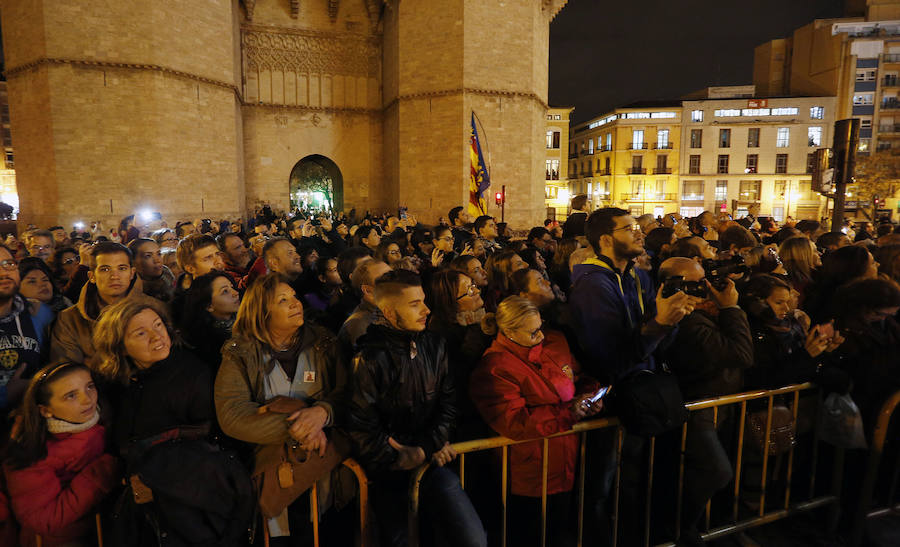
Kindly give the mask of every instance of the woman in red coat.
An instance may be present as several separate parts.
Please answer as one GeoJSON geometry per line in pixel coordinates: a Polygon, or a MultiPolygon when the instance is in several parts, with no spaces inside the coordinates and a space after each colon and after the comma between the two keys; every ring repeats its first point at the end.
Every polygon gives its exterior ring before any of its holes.
{"type": "Polygon", "coordinates": [[[13,433],[4,467],[13,513],[21,526],[20,543],[24,546],[36,545],[36,534],[41,536],[43,545],[76,544],[92,535],[94,528],[93,515],[99,502],[115,487],[118,477],[117,459],[106,451],[104,427],[98,423],[97,391],[88,369],[80,364],[65,363],[45,368],[32,379],[21,407],[22,422],[13,433]]]}
{"type": "MultiPolygon", "coordinates": [[[[588,405],[586,401],[594,391],[576,396],[575,376],[578,366],[563,335],[555,331],[542,332],[542,323],[538,309],[529,300],[512,295],[502,301],[492,319],[497,331],[496,339],[483,355],[480,364],[471,377],[470,390],[472,398],[484,420],[498,433],[515,440],[538,438],[568,430],[579,420],[599,411],[603,404],[588,405]]],[[[539,542],[540,510],[541,505],[543,441],[537,441],[513,446],[509,449],[509,472],[512,496],[509,501],[510,521],[519,523],[509,530],[511,545],[531,545],[539,542]]],[[[572,534],[575,512],[571,500],[578,449],[578,436],[570,435],[552,439],[549,443],[548,482],[548,538],[553,546],[574,544],[572,534]]]]}

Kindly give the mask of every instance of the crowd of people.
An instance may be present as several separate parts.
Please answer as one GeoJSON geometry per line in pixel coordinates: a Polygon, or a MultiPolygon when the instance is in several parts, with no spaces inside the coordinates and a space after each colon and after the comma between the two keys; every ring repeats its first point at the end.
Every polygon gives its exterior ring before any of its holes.
{"type": "MultiPolygon", "coordinates": [[[[421,484],[422,542],[458,546],[494,545],[499,526],[499,458],[471,456],[464,490],[452,463],[457,457],[452,443],[501,435],[520,441],[566,432],[579,420],[627,410],[625,394],[649,375],[671,373],[685,401],[806,382],[854,399],[869,430],[881,403],[899,388],[900,235],[889,222],[848,234],[809,220],[779,223],[754,211],[739,220],[706,212],[695,218],[638,216],[616,207],[585,211],[586,196],[577,196],[565,224],[549,221],[517,236],[489,215],[473,218],[460,206],[428,226],[407,215],[276,213],[266,206],[247,222],[186,221],[149,232],[127,217],[116,230],[31,229],[0,247],[0,405],[4,411],[0,505],[5,540],[23,545],[76,543],[95,534],[98,512],[111,545],[244,545],[259,540],[262,521],[274,545],[310,545],[316,517],[325,546],[353,544],[356,484],[340,462],[352,456],[368,476],[380,545],[407,545],[410,472],[430,462],[421,484]]],[[[540,539],[543,457],[547,457],[547,535],[553,545],[573,545],[576,513],[573,491],[580,448],[578,435],[510,447],[509,545],[533,545],[540,539]]],[[[657,461],[685,461],[683,506],[678,527],[660,523],[654,532],[685,545],[702,545],[698,524],[706,504],[733,480],[734,412],[690,412],[684,448],[659,436],[657,461]]],[[[612,431],[588,436],[586,531],[600,545],[609,540],[617,445],[612,431]]],[[[635,544],[644,505],[648,436],[625,422],[618,531],[620,545],[635,544]]]]}

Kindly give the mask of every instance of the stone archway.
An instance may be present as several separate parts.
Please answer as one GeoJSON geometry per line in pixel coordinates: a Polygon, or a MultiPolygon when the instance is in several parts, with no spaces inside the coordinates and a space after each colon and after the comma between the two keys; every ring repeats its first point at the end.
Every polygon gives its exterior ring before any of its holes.
{"type": "Polygon", "coordinates": [[[295,164],[291,171],[289,180],[290,203],[292,211],[299,207],[339,211],[343,210],[343,179],[342,174],[336,163],[325,156],[314,154],[303,158],[295,164]]]}

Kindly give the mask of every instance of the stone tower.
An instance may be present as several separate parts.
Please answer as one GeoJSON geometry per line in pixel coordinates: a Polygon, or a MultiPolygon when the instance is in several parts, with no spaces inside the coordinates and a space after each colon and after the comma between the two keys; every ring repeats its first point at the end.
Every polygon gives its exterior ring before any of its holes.
{"type": "Polygon", "coordinates": [[[489,214],[501,217],[492,195],[505,184],[507,188],[506,220],[513,226],[528,227],[544,218],[544,164],[548,79],[549,24],[567,0],[389,0],[384,12],[384,125],[385,171],[389,180],[396,180],[394,201],[432,218],[445,214],[452,207],[467,201],[469,168],[468,137],[472,110],[483,124],[482,144],[493,182],[487,197],[489,214]]]}
{"type": "Polygon", "coordinates": [[[227,0],[182,1],[62,0],[10,0],[2,5],[3,37],[22,221],[44,226],[103,218],[112,221],[144,208],[163,212],[169,219],[228,216],[237,214],[245,208],[239,91],[240,61],[236,30],[237,4],[227,0]]]}
{"type": "MultiPolygon", "coordinates": [[[[285,210],[290,204],[289,178],[293,168],[312,157],[326,167],[336,182],[335,193],[343,209],[393,210],[405,205],[427,223],[467,200],[469,115],[474,110],[483,125],[484,152],[490,164],[494,192],[507,185],[507,222],[524,228],[544,218],[544,138],[547,92],[549,23],[567,0],[152,0],[4,0],[2,8],[3,37],[22,221],[44,226],[102,219],[110,223],[142,209],[161,212],[167,220],[238,217],[263,200],[285,210]]],[[[489,195],[490,214],[500,215],[489,195]]]]}

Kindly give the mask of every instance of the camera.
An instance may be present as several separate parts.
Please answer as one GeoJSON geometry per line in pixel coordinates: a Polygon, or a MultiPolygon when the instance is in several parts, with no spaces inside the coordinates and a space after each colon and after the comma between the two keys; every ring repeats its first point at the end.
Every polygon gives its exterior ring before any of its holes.
{"type": "Polygon", "coordinates": [[[727,281],[732,274],[736,275],[745,276],[750,273],[750,269],[745,263],[743,257],[737,255],[730,258],[721,260],[709,259],[702,260],[702,266],[705,271],[707,279],[714,288],[718,291],[724,290],[727,286],[727,281]]]}
{"type": "Polygon", "coordinates": [[[707,291],[706,286],[703,280],[697,281],[684,281],[683,276],[673,276],[666,279],[663,284],[662,291],[662,297],[667,299],[678,292],[683,292],[688,295],[703,298],[707,298],[707,291]]]}

